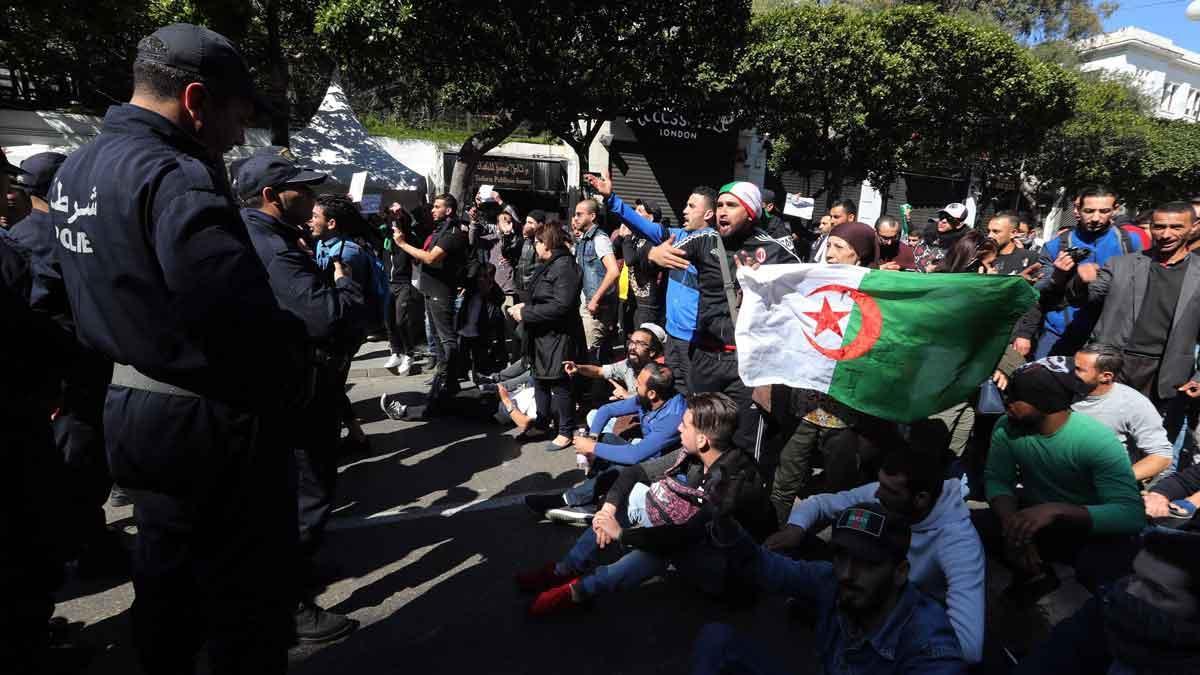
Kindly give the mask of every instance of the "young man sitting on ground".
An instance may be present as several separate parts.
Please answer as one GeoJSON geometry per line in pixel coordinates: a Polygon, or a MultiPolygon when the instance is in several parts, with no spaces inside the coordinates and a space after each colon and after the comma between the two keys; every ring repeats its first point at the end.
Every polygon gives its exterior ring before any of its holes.
{"type": "MultiPolygon", "coordinates": [[[[835,522],[831,542],[833,562],[793,560],[760,547],[735,524],[719,518],[709,530],[714,545],[722,548],[727,556],[729,573],[752,580],[758,587],[769,592],[796,597],[813,608],[816,618],[814,642],[826,673],[884,673],[959,674],[967,671],[961,650],[944,608],[909,581],[908,553],[911,535],[907,520],[876,503],[863,502],[842,511],[835,522]]],[[[709,624],[702,629],[694,649],[692,675],[711,675],[734,672],[744,675],[778,675],[795,671],[771,657],[768,650],[724,624],[709,624]]]]}
{"type": "Polygon", "coordinates": [[[909,579],[925,593],[944,605],[967,663],[979,663],[983,655],[985,607],[985,558],[980,540],[971,522],[970,513],[963,499],[962,484],[958,478],[943,479],[944,469],[939,457],[931,453],[902,448],[886,454],[877,481],[845,492],[815,495],[795,504],[785,528],[768,538],[764,544],[767,549],[785,552],[798,547],[846,509],[858,503],[878,501],[890,512],[903,517],[911,524],[912,536],[907,558],[910,566],[909,579]]]}
{"type": "Polygon", "coordinates": [[[518,587],[528,592],[540,592],[529,608],[530,615],[545,616],[580,607],[600,594],[634,587],[666,571],[668,560],[681,572],[697,580],[705,591],[720,592],[723,579],[712,578],[711,548],[704,546],[706,526],[718,514],[735,519],[753,532],[764,534],[774,520],[762,481],[752,458],[731,446],[731,439],[737,423],[737,408],[731,398],[718,392],[688,396],[687,409],[679,426],[682,450],[623,469],[592,524],[563,559],[516,576],[518,587]],[[597,566],[599,551],[611,544],[641,549],[631,550],[613,564],[597,566]]]}
{"type": "Polygon", "coordinates": [[[585,457],[590,465],[587,479],[560,495],[532,495],[525,498],[526,505],[536,512],[552,519],[573,522],[590,520],[595,512],[594,504],[616,480],[621,468],[656,457],[678,447],[680,438],[678,430],[686,408],[686,399],[675,391],[674,375],[668,367],[652,362],[642,368],[637,378],[635,398],[617,400],[601,407],[591,423],[589,437],[576,437],[574,443],[576,453],[585,457]],[[602,433],[611,418],[637,414],[640,425],[641,438],[631,442],[610,433],[602,433]]]}
{"type": "Polygon", "coordinates": [[[1050,561],[1074,565],[1077,580],[1091,591],[1126,574],[1136,548],[1134,537],[1145,524],[1144,507],[1125,447],[1108,428],[1088,416],[1071,411],[1070,402],[1085,388],[1064,356],[1038,360],[1015,370],[1004,393],[1007,415],[995,425],[985,471],[986,490],[991,509],[974,511],[971,516],[987,551],[1000,555],[1014,571],[1014,582],[1008,593],[1017,604],[1028,605],[1059,586],[1050,561]]]}

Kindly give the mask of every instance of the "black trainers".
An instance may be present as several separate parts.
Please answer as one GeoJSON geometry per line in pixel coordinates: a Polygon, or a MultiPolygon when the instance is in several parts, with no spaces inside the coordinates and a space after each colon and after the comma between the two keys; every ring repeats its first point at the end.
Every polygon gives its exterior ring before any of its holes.
{"type": "Polygon", "coordinates": [[[536,495],[529,495],[524,498],[524,503],[530,510],[539,515],[544,516],[549,510],[566,506],[566,503],[561,494],[538,494],[536,495]]]}
{"type": "Polygon", "coordinates": [[[339,639],[347,635],[358,627],[358,622],[343,615],[324,610],[311,603],[300,603],[294,616],[296,642],[304,644],[317,644],[329,642],[339,639]]]}

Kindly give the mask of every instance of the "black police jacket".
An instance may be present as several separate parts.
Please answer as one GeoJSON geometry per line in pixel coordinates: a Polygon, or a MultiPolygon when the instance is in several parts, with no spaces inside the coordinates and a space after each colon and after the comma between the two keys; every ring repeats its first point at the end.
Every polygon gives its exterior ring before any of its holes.
{"type": "Polygon", "coordinates": [[[341,348],[361,337],[362,327],[367,320],[363,289],[348,275],[331,283],[312,256],[299,247],[300,232],[258,209],[242,209],[241,213],[256,252],[267,272],[270,284],[280,307],[303,322],[308,336],[312,341],[341,348]]]}
{"type": "Polygon", "coordinates": [[[130,364],[148,376],[234,405],[273,410],[304,390],[306,337],[302,323],[278,307],[264,268],[254,250],[231,195],[223,169],[192,136],[162,116],[130,103],[109,108],[98,137],[71,155],[60,168],[47,195],[59,247],[58,258],[79,340],[117,363],[130,364]]]}

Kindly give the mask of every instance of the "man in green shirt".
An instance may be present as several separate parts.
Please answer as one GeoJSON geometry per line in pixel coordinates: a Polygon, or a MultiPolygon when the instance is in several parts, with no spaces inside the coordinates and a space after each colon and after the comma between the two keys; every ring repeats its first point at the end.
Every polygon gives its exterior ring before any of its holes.
{"type": "Polygon", "coordinates": [[[1135,535],[1146,525],[1140,495],[1126,449],[1109,428],[1085,415],[1071,412],[1070,403],[1086,389],[1065,357],[1052,357],[1029,364],[1015,371],[1005,392],[1007,416],[996,423],[985,471],[986,490],[991,509],[974,511],[973,520],[988,551],[1002,556],[1014,572],[1014,583],[1008,592],[1018,603],[1029,603],[1059,586],[1050,561],[1074,565],[1077,579],[1089,590],[1126,574],[1136,549],[1135,535]]]}

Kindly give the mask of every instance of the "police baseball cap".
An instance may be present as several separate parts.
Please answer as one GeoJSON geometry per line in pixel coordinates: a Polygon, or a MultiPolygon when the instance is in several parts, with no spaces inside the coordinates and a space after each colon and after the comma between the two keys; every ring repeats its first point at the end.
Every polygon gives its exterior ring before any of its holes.
{"type": "Polygon", "coordinates": [[[186,72],[221,93],[243,97],[259,105],[264,103],[256,91],[248,65],[236,47],[225,37],[209,29],[191,24],[177,23],[160,28],[139,42],[136,59],[143,62],[156,63],[186,72]]]}
{"type": "Polygon", "coordinates": [[[839,514],[832,531],[831,544],[844,549],[853,557],[871,562],[899,562],[907,556],[911,538],[911,529],[906,520],[887,511],[882,505],[872,502],[863,502],[846,509],[839,514]]]}
{"type": "Polygon", "coordinates": [[[33,195],[44,199],[47,195],[54,177],[58,169],[67,158],[65,154],[53,152],[46,152],[33,155],[24,160],[20,166],[21,174],[16,177],[15,186],[33,195]]]}
{"type": "Polygon", "coordinates": [[[289,159],[279,154],[259,154],[249,158],[238,168],[234,181],[234,188],[240,199],[247,199],[259,194],[267,187],[277,188],[287,185],[315,185],[327,180],[328,175],[313,170],[301,168],[289,159]]]}

